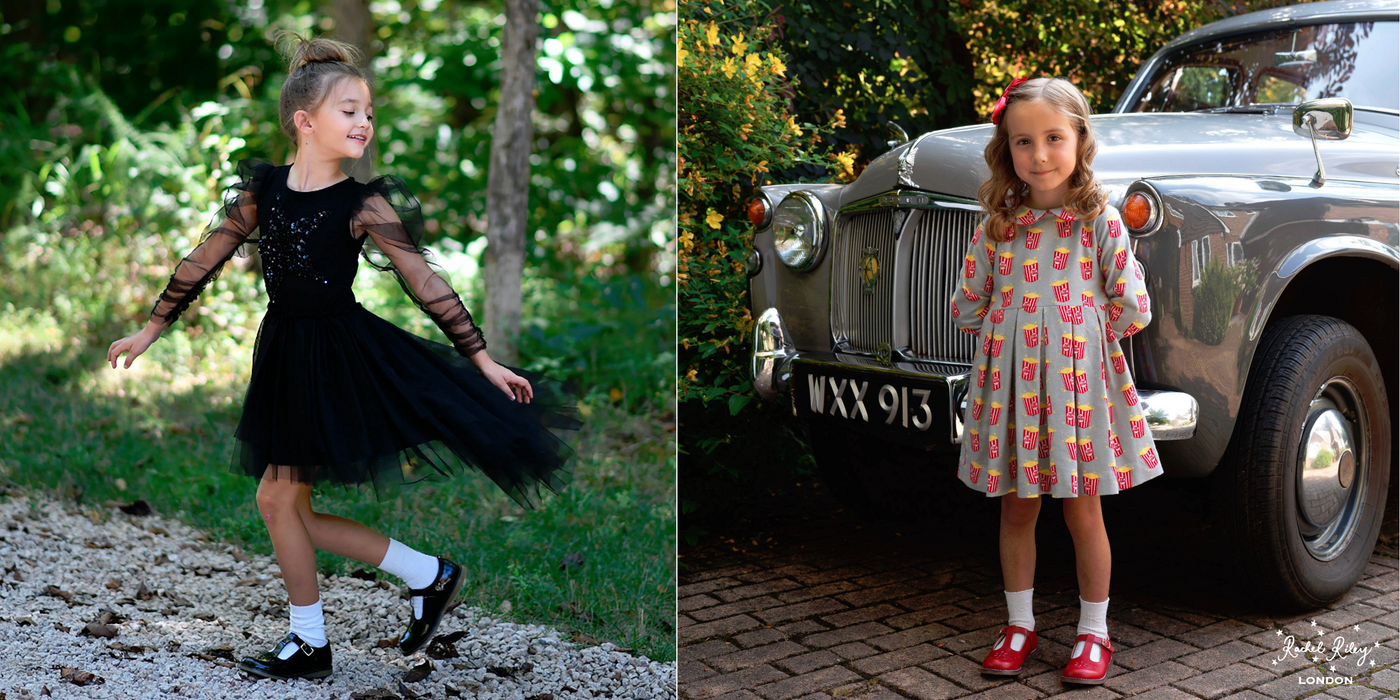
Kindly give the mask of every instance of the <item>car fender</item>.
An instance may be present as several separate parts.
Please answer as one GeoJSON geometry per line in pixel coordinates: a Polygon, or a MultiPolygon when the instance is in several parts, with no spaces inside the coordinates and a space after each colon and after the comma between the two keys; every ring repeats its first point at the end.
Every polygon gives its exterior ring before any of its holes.
{"type": "MultiPolygon", "coordinates": [[[[1307,177],[1202,175],[1149,178],[1140,180],[1161,199],[1163,224],[1155,232],[1137,239],[1136,256],[1147,270],[1154,320],[1134,344],[1137,381],[1146,386],[1187,392],[1197,399],[1200,411],[1197,434],[1191,439],[1161,443],[1160,452],[1175,476],[1203,477],[1219,464],[1234,429],[1254,353],[1281,296],[1301,271],[1323,259],[1352,258],[1379,261],[1393,268],[1400,267],[1400,224],[1397,220],[1397,192],[1393,183],[1331,179],[1323,187],[1311,187],[1307,177]],[[1218,257],[1232,270],[1253,260],[1258,279],[1247,288],[1234,290],[1240,308],[1232,310],[1221,342],[1213,346],[1201,339],[1211,334],[1192,330],[1196,310],[1206,303],[1199,283],[1200,261],[1218,257]]],[[[1395,303],[1393,293],[1377,296],[1377,303],[1395,303]]]]}

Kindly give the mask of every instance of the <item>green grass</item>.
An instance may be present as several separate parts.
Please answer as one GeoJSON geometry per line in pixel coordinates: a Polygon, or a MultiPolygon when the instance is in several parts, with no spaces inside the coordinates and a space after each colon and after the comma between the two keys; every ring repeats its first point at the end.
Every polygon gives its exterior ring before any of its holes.
{"type": "MultiPolygon", "coordinates": [[[[471,473],[449,482],[410,487],[379,504],[367,489],[316,489],[313,508],[358,520],[421,551],[444,554],[463,564],[470,576],[460,595],[466,604],[481,606],[503,619],[552,625],[588,644],[607,640],[658,661],[675,660],[675,435],[660,407],[626,413],[620,403],[596,397],[584,405],[586,427],[580,434],[573,483],[537,511],[522,511],[483,476],[471,473]],[[568,554],[581,554],[583,565],[560,568],[568,554]]],[[[111,369],[104,360],[108,340],[88,343],[67,333],[46,313],[5,303],[0,309],[0,483],[35,489],[82,504],[143,499],[163,515],[176,518],[251,553],[274,554],[254,500],[256,481],[227,472],[251,356],[250,349],[227,337],[169,331],[128,369],[111,369]]],[[[318,551],[318,569],[329,575],[367,569],[399,586],[402,582],[362,563],[318,551]]]]}

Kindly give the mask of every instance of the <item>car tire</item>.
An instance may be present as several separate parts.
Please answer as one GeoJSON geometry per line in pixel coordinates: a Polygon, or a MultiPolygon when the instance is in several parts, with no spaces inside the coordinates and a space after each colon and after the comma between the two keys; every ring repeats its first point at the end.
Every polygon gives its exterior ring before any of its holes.
{"type": "Polygon", "coordinates": [[[1338,319],[1317,314],[1286,317],[1267,328],[1256,351],[1235,428],[1224,459],[1214,475],[1216,508],[1240,566],[1235,569],[1249,598],[1289,612],[1315,609],[1341,599],[1360,578],[1372,554],[1383,517],[1391,471],[1392,430],[1383,374],[1367,341],[1355,327],[1338,319]],[[1303,451],[1309,436],[1329,453],[1325,460],[1318,451],[1310,461],[1303,451]]]}
{"type": "Polygon", "coordinates": [[[888,442],[856,432],[838,429],[826,424],[816,425],[808,424],[808,433],[818,470],[832,495],[866,521],[875,522],[910,523],[939,521],[961,531],[996,509],[985,508],[985,496],[969,490],[957,480],[957,454],[888,442]]]}

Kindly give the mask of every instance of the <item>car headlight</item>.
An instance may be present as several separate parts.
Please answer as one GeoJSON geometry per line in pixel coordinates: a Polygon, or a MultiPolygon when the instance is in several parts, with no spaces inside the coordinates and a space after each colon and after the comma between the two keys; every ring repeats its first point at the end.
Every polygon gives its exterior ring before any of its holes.
{"type": "Polygon", "coordinates": [[[781,261],[788,266],[801,271],[810,270],[820,261],[824,251],[826,240],[827,217],[825,208],[815,195],[804,191],[789,193],[777,207],[773,214],[774,247],[781,261]]]}

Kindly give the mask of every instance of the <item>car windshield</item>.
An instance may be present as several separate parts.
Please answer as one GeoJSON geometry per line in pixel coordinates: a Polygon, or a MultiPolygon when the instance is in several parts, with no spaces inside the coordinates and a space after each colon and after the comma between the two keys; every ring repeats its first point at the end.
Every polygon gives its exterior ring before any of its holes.
{"type": "Polygon", "coordinates": [[[1312,25],[1274,30],[1193,45],[1167,57],[1148,82],[1144,91],[1129,112],[1184,112],[1261,103],[1293,103],[1320,98],[1341,97],[1350,100],[1354,106],[1400,110],[1400,89],[1397,85],[1395,56],[1400,23],[1386,21],[1312,25]]]}

